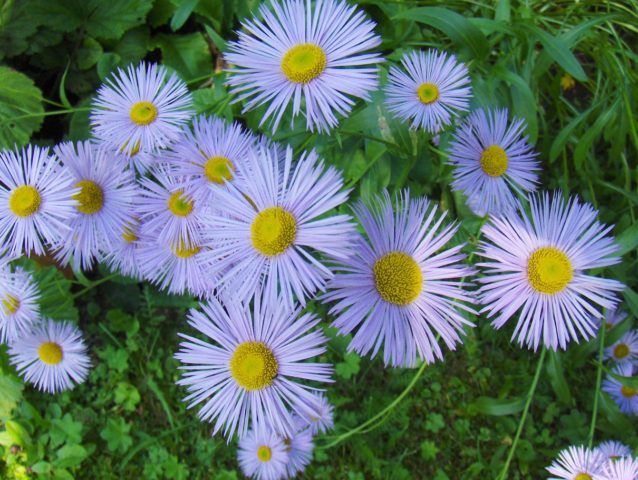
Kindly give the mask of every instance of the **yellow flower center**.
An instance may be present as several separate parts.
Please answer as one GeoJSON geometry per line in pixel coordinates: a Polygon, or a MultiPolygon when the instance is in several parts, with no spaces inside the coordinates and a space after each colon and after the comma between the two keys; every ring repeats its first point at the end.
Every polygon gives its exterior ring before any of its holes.
{"type": "Polygon", "coordinates": [[[569,283],[573,277],[573,269],[570,261],[566,254],[557,248],[551,247],[541,247],[533,252],[528,259],[527,270],[528,279],[531,286],[538,292],[548,294],[555,294],[561,292],[569,283]]]}
{"type": "Polygon", "coordinates": [[[629,398],[631,398],[635,396],[638,392],[638,390],[634,388],[623,385],[621,388],[621,393],[624,397],[629,398]]]}
{"type": "Polygon", "coordinates": [[[374,280],[375,286],[380,295],[385,301],[398,305],[407,305],[411,303],[418,297],[422,290],[423,286],[423,275],[421,269],[415,260],[411,256],[401,252],[390,252],[376,261],[373,267],[374,280]]]}
{"type": "Polygon", "coordinates": [[[2,305],[7,315],[11,315],[15,314],[20,307],[21,303],[19,299],[12,295],[8,294],[6,298],[2,299],[2,305]]]}
{"type": "Polygon", "coordinates": [[[248,341],[238,345],[233,354],[230,360],[230,371],[232,376],[239,386],[249,391],[261,390],[271,385],[278,372],[278,363],[272,351],[264,343],[255,341],[248,341]]]}
{"type": "Polygon", "coordinates": [[[41,205],[41,195],[35,187],[28,185],[23,185],[16,188],[11,194],[9,198],[9,208],[14,215],[25,218],[37,213],[41,205]]]}
{"type": "Polygon", "coordinates": [[[251,237],[252,243],[255,249],[264,255],[269,257],[278,255],[287,250],[294,241],[296,237],[297,225],[296,221],[292,214],[280,207],[270,207],[258,213],[251,226],[251,237]]]}
{"type": "Polygon", "coordinates": [[[120,149],[120,153],[125,153],[131,156],[132,157],[139,153],[140,147],[141,145],[139,139],[129,151],[128,148],[128,141],[125,142],[120,149]]]}
{"type": "Polygon", "coordinates": [[[125,226],[122,236],[123,240],[128,243],[132,243],[138,240],[139,240],[139,238],[133,229],[134,227],[130,225],[129,226],[125,226]]]}
{"type": "Polygon", "coordinates": [[[58,343],[52,342],[44,342],[39,346],[38,351],[38,356],[42,362],[48,365],[56,365],[60,363],[63,358],[63,354],[62,349],[58,343]]]}
{"type": "Polygon", "coordinates": [[[97,184],[90,180],[81,180],[75,186],[81,189],[79,193],[73,196],[79,203],[76,207],[77,210],[83,214],[90,215],[97,213],[102,210],[104,203],[104,196],[102,188],[97,184]]]}
{"type": "Polygon", "coordinates": [[[281,65],[281,69],[285,76],[292,82],[300,84],[304,84],[309,82],[318,77],[325,69],[327,65],[327,58],[325,53],[322,48],[317,45],[309,43],[295,45],[289,49],[282,58],[281,65]]]}
{"type": "Polygon", "coordinates": [[[439,89],[435,84],[431,83],[423,83],[417,88],[416,92],[419,99],[422,103],[427,105],[433,103],[439,99],[439,89]]]}
{"type": "Polygon", "coordinates": [[[592,478],[589,474],[585,473],[580,473],[576,475],[575,480],[592,480],[592,478]]]}
{"type": "Polygon", "coordinates": [[[508,167],[508,157],[504,149],[497,145],[489,145],[482,153],[480,159],[480,165],[484,173],[492,177],[502,176],[506,171],[508,167]]]}
{"type": "Polygon", "coordinates": [[[152,103],[148,101],[139,101],[134,104],[131,108],[129,114],[132,121],[136,124],[141,126],[145,126],[150,124],[156,120],[158,113],[157,107],[152,103]]]}
{"type": "Polygon", "coordinates": [[[626,344],[618,344],[614,349],[613,353],[614,357],[618,359],[622,359],[626,357],[630,354],[630,349],[628,345],[626,344]]]}
{"type": "Polygon", "coordinates": [[[188,216],[192,212],[193,208],[193,201],[185,197],[183,191],[179,190],[171,194],[168,201],[168,208],[174,215],[182,217],[188,216]]]}
{"type": "Polygon", "coordinates": [[[575,87],[576,83],[575,79],[568,74],[566,73],[562,75],[560,82],[562,89],[566,91],[570,90],[575,87]]]}
{"type": "Polygon", "coordinates": [[[180,242],[179,245],[174,248],[174,253],[176,257],[185,259],[190,258],[199,253],[201,249],[199,246],[195,245],[188,247],[182,242],[180,242]]]}
{"type": "Polygon", "coordinates": [[[234,167],[233,163],[228,158],[221,156],[215,156],[208,159],[204,165],[204,172],[207,178],[213,183],[222,184],[226,181],[230,181],[233,177],[234,167]]]}
{"type": "Polygon", "coordinates": [[[272,451],[270,447],[263,445],[258,448],[257,452],[257,456],[260,461],[265,463],[266,462],[270,461],[270,460],[272,456],[272,451]]]}

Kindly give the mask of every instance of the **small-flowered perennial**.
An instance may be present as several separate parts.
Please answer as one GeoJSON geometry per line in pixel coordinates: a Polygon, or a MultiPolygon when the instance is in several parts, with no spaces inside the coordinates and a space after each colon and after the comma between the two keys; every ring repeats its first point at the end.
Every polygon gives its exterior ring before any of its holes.
{"type": "Polygon", "coordinates": [[[620,339],[605,350],[605,358],[610,359],[618,363],[636,363],[638,360],[638,330],[632,330],[623,335],[620,339]]]}
{"type": "Polygon", "coordinates": [[[31,332],[21,336],[10,345],[9,352],[11,363],[15,365],[19,373],[27,381],[34,384],[39,390],[51,393],[55,393],[65,390],[71,389],[76,385],[84,382],[88,374],[90,363],[85,344],[80,331],[71,322],[58,322],[48,319],[42,319],[41,323],[35,326],[31,332]]]}
{"type": "Polygon", "coordinates": [[[226,59],[231,65],[228,83],[239,101],[245,101],[244,111],[267,104],[260,125],[270,118],[275,131],[291,102],[293,118],[301,114],[306,117],[306,129],[313,131],[326,132],[338,124],[338,116],[348,115],[354,104],[354,98],[370,99],[370,92],[377,87],[377,64],[383,60],[379,54],[365,52],[380,45],[382,39],[373,32],[376,23],[366,19],[363,12],[341,0],[285,0],[281,2],[273,0],[271,4],[272,10],[264,3],[260,8],[261,20],[254,18],[243,23],[236,42],[231,42],[226,59]]]}
{"type": "Polygon", "coordinates": [[[19,268],[13,272],[7,267],[0,265],[0,343],[10,343],[29,332],[39,317],[39,307],[40,293],[37,284],[29,273],[19,268]]]}
{"type": "Polygon", "coordinates": [[[475,213],[481,216],[511,213],[518,205],[516,194],[525,195],[536,190],[540,168],[536,155],[523,133],[526,125],[522,119],[508,120],[508,113],[506,109],[485,111],[480,109],[473,112],[457,129],[449,153],[449,163],[455,167],[454,174],[453,189],[462,191],[468,198],[468,203],[475,213]]]}
{"type": "MultiPolygon", "coordinates": [[[[638,389],[624,384],[609,374],[602,382],[602,390],[611,396],[614,401],[618,406],[621,412],[627,415],[638,416],[638,389]]],[[[630,363],[622,363],[613,368],[613,373],[619,376],[626,377],[635,377],[637,373],[638,367],[630,363]]]]}
{"type": "Polygon", "coordinates": [[[598,474],[602,473],[603,464],[607,461],[605,457],[597,451],[588,449],[582,446],[572,446],[560,452],[558,457],[547,469],[551,475],[548,480],[593,480],[598,474]]]}
{"type": "Polygon", "coordinates": [[[596,221],[597,212],[588,204],[581,203],[576,197],[565,202],[560,194],[545,195],[530,198],[531,213],[529,217],[522,207],[518,211],[493,218],[482,230],[483,239],[478,253],[489,260],[478,265],[483,268],[484,276],[478,280],[482,284],[479,294],[484,311],[498,330],[520,311],[512,337],[535,351],[541,343],[551,349],[566,348],[569,342],[592,338],[597,330],[596,318],[603,318],[597,307],[614,308],[617,302],[616,292],[625,288],[617,281],[588,275],[587,270],[615,264],[620,260],[614,256],[617,248],[612,237],[608,235],[612,227],[603,225],[596,221]]]}
{"type": "Polygon", "coordinates": [[[314,399],[312,405],[316,413],[310,416],[304,417],[297,417],[298,429],[308,428],[312,435],[316,435],[320,433],[324,433],[333,428],[334,424],[333,415],[334,407],[329,402],[325,394],[323,393],[314,394],[314,399]]]}
{"type": "Polygon", "coordinates": [[[411,123],[412,128],[420,128],[434,134],[452,123],[453,119],[461,113],[468,110],[471,96],[470,80],[467,68],[463,63],[458,62],[455,56],[433,50],[426,52],[416,51],[405,54],[401,60],[403,68],[391,66],[386,93],[386,103],[390,112],[402,120],[411,123]]]}
{"type": "Polygon", "coordinates": [[[286,470],[289,463],[289,453],[290,448],[284,443],[284,439],[272,431],[265,427],[258,427],[248,432],[239,442],[237,455],[242,472],[248,477],[258,480],[280,480],[286,478],[286,470]]]}
{"type": "Polygon", "coordinates": [[[473,274],[473,270],[463,264],[462,244],[444,249],[458,230],[457,224],[444,224],[444,215],[438,214],[436,206],[424,198],[410,199],[406,190],[393,203],[387,191],[368,206],[361,202],[356,204],[354,211],[362,226],[367,238],[361,238],[353,256],[335,265],[336,274],[329,286],[330,291],[323,296],[323,300],[336,302],[329,312],[337,317],[333,324],[344,335],[354,333],[348,349],[363,355],[370,354],[374,357],[381,348],[385,364],[400,367],[415,367],[418,357],[429,363],[442,358],[442,351],[436,339],[437,333],[451,350],[460,342],[464,327],[474,325],[456,309],[474,314],[473,309],[463,303],[472,303],[472,299],[465,287],[464,278],[473,274]]]}

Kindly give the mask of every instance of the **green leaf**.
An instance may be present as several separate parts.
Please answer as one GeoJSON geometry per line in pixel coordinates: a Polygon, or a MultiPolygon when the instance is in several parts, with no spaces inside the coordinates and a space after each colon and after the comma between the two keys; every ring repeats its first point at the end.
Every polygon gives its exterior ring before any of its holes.
{"type": "Polygon", "coordinates": [[[515,414],[523,410],[525,401],[522,399],[498,399],[484,396],[477,399],[477,400],[468,405],[468,413],[471,415],[479,415],[502,416],[515,414]]]}
{"type": "Polygon", "coordinates": [[[79,317],[78,311],[74,304],[72,296],[70,292],[72,284],[69,280],[65,278],[61,272],[54,267],[49,266],[33,272],[34,277],[40,287],[41,291],[40,309],[42,316],[56,320],[68,320],[77,321],[79,317]]]}
{"type": "Polygon", "coordinates": [[[402,12],[395,16],[394,19],[407,19],[426,24],[439,30],[446,34],[453,42],[462,47],[468,48],[471,52],[474,58],[479,59],[486,57],[489,51],[489,45],[487,39],[479,29],[473,25],[463,16],[453,11],[439,7],[419,7],[402,12]]]}
{"type": "Polygon", "coordinates": [[[0,420],[10,418],[11,411],[15,408],[22,398],[22,391],[24,387],[23,383],[15,378],[4,373],[0,373],[0,420]]]}
{"type": "Polygon", "coordinates": [[[129,434],[131,427],[123,418],[117,417],[119,418],[109,418],[106,427],[100,431],[100,437],[106,441],[109,451],[116,452],[124,452],[132,445],[133,441],[129,434]]]}
{"type": "Polygon", "coordinates": [[[101,44],[93,38],[87,37],[82,44],[82,45],[77,52],[77,65],[79,69],[86,70],[93,67],[98,61],[103,54],[103,50],[101,44]]]}
{"type": "Polygon", "coordinates": [[[57,458],[54,462],[54,465],[59,468],[74,467],[80,465],[83,460],[88,456],[86,449],[80,445],[66,445],[57,451],[57,458]]]}
{"type": "Polygon", "coordinates": [[[638,376],[623,376],[616,373],[607,367],[603,367],[606,373],[613,378],[619,382],[624,386],[634,389],[638,389],[638,376]]]}
{"type": "Polygon", "coordinates": [[[593,143],[600,135],[604,127],[606,126],[613,116],[616,105],[618,105],[618,98],[612,105],[603,112],[598,114],[595,122],[586,130],[585,134],[581,136],[574,152],[574,164],[578,169],[581,168],[585,158],[593,143]]]}
{"type": "Polygon", "coordinates": [[[360,369],[359,365],[360,361],[360,357],[354,352],[348,352],[344,358],[344,362],[340,362],[335,365],[335,371],[336,375],[343,378],[347,380],[351,378],[354,375],[358,373],[360,369]]]}
{"type": "Polygon", "coordinates": [[[550,382],[558,398],[562,403],[567,404],[571,403],[572,396],[566,379],[564,375],[564,371],[561,360],[561,353],[550,351],[549,354],[546,368],[550,382]]]}
{"type": "Polygon", "coordinates": [[[0,66],[0,149],[14,148],[15,145],[22,146],[29,142],[31,135],[41,127],[44,110],[42,102],[42,91],[36,87],[31,79],[25,75],[8,67],[0,66]]]}
{"type": "Polygon", "coordinates": [[[183,0],[175,11],[171,20],[170,25],[171,29],[174,31],[178,30],[188,19],[191,14],[199,2],[199,0],[183,0]]]}
{"type": "Polygon", "coordinates": [[[536,36],[552,59],[556,62],[568,73],[577,80],[583,82],[587,80],[587,76],[585,72],[576,57],[570,50],[566,41],[560,37],[556,37],[545,31],[533,25],[525,26],[536,36]]]}
{"type": "Polygon", "coordinates": [[[173,35],[161,34],[156,37],[156,44],[161,49],[163,62],[166,65],[176,70],[185,81],[197,78],[202,77],[211,73],[213,69],[212,58],[206,41],[201,33],[193,33],[186,35],[173,35]]]}
{"type": "Polygon", "coordinates": [[[204,25],[206,31],[209,36],[215,45],[221,52],[225,52],[227,46],[226,42],[214,29],[207,25],[204,25]]]}
{"type": "Polygon", "coordinates": [[[442,415],[438,413],[429,413],[426,420],[425,425],[425,429],[434,433],[436,433],[446,427],[446,423],[442,415]]]}
{"type": "Polygon", "coordinates": [[[620,245],[620,250],[615,254],[622,256],[630,252],[638,247],[638,223],[633,225],[624,231],[616,237],[616,243],[620,245]]]}
{"type": "Polygon", "coordinates": [[[66,443],[78,444],[81,443],[82,437],[82,423],[74,420],[72,416],[67,412],[62,418],[56,418],[51,421],[51,427],[49,433],[51,440],[51,445],[54,447],[66,443]]]}
{"type": "Polygon", "coordinates": [[[119,382],[115,390],[115,402],[120,405],[126,410],[130,412],[134,411],[141,398],[139,392],[136,387],[126,382],[119,382]]]}
{"type": "Polygon", "coordinates": [[[624,292],[623,290],[623,295],[628,306],[635,317],[638,317],[638,294],[629,287],[625,287],[624,292]]]}
{"type": "Polygon", "coordinates": [[[584,120],[585,120],[594,108],[593,104],[591,107],[574,117],[556,136],[550,149],[550,162],[554,162],[564,149],[567,142],[572,133],[580,124],[584,120]]]}

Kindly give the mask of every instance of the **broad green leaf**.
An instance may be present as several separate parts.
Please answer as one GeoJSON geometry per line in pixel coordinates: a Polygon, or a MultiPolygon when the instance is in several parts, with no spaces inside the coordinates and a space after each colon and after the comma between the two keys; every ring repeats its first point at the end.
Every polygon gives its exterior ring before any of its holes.
{"type": "Polygon", "coordinates": [[[182,0],[178,7],[175,11],[171,20],[170,25],[171,29],[174,31],[178,30],[186,22],[193,11],[199,2],[199,0],[182,0]]]}
{"type": "Polygon", "coordinates": [[[617,253],[617,255],[622,256],[628,253],[638,247],[638,223],[633,225],[624,231],[616,237],[616,243],[620,245],[620,249],[617,253]]]}
{"type": "Polygon", "coordinates": [[[156,37],[156,44],[161,49],[163,62],[166,65],[176,70],[185,81],[187,81],[210,74],[213,70],[212,57],[205,39],[201,33],[194,33],[186,35],[173,35],[161,34],[156,37]]]}
{"type": "Polygon", "coordinates": [[[61,272],[54,267],[50,266],[41,268],[33,273],[35,279],[39,285],[41,292],[40,308],[42,316],[56,320],[66,320],[77,321],[79,316],[78,311],[74,304],[72,296],[70,292],[71,286],[71,282],[63,276],[61,272]]]}
{"type": "Polygon", "coordinates": [[[24,387],[23,383],[12,376],[0,372],[0,420],[10,418],[11,411],[15,408],[22,398],[22,391],[24,387]]]}
{"type": "Polygon", "coordinates": [[[85,448],[80,445],[65,445],[57,451],[57,459],[53,462],[56,467],[60,468],[64,468],[77,466],[86,458],[88,454],[85,448]]]}
{"type": "Polygon", "coordinates": [[[502,416],[515,414],[523,410],[525,401],[522,399],[499,399],[483,396],[468,405],[467,410],[470,415],[479,415],[502,416]]]}
{"type": "Polygon", "coordinates": [[[31,79],[25,75],[8,67],[0,66],[0,149],[8,149],[24,145],[29,142],[31,135],[40,128],[42,122],[44,110],[42,102],[42,92],[36,87],[31,79]]]}
{"type": "Polygon", "coordinates": [[[459,46],[464,47],[470,50],[474,58],[479,59],[486,57],[489,52],[489,45],[487,39],[479,29],[473,25],[463,16],[451,10],[439,7],[419,7],[399,13],[393,19],[407,19],[426,24],[439,30],[446,34],[451,40],[459,46]]]}
{"type": "Polygon", "coordinates": [[[543,46],[545,50],[551,57],[555,61],[568,73],[574,77],[577,81],[587,81],[587,76],[585,72],[576,57],[570,50],[568,45],[564,39],[554,36],[547,32],[533,25],[527,25],[526,28],[530,30],[536,36],[543,46]]]}
{"type": "Polygon", "coordinates": [[[101,430],[100,437],[106,441],[109,451],[116,452],[125,452],[132,445],[133,441],[129,433],[132,425],[128,423],[122,418],[118,417],[116,418],[109,418],[107,422],[106,427],[101,430]]]}

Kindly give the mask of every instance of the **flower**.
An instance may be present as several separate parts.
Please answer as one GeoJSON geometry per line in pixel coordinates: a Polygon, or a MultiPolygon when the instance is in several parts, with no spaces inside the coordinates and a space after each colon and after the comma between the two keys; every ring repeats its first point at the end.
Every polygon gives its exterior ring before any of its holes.
{"type": "Polygon", "coordinates": [[[286,470],[289,459],[288,448],[284,443],[283,439],[274,432],[270,431],[265,428],[258,428],[250,431],[239,441],[238,450],[237,454],[241,469],[246,476],[260,480],[278,480],[286,478],[286,470]]]}
{"type": "Polygon", "coordinates": [[[181,127],[189,121],[193,114],[191,98],[185,83],[178,78],[174,73],[169,76],[165,67],[142,62],[135,68],[131,65],[126,70],[120,69],[99,88],[91,113],[91,124],[94,136],[116,150],[131,156],[139,152],[153,152],[160,148],[164,148],[177,139],[181,132],[181,127]]]}
{"type": "Polygon", "coordinates": [[[213,435],[221,430],[228,439],[237,431],[240,438],[245,436],[250,422],[255,426],[268,425],[277,433],[289,437],[296,431],[291,411],[302,417],[316,414],[313,408],[314,397],[312,393],[315,389],[298,382],[298,380],[330,382],[331,365],[304,361],[325,353],[327,339],[319,330],[311,331],[320,321],[318,317],[308,313],[301,315],[299,307],[291,311],[281,302],[262,301],[260,294],[255,299],[252,311],[246,306],[234,300],[221,302],[212,296],[208,304],[202,305],[202,311],[191,310],[187,320],[190,325],[214,342],[209,343],[187,335],[179,334],[188,341],[182,343],[176,357],[182,364],[184,375],[177,383],[186,386],[190,393],[185,400],[189,402],[189,408],[204,402],[199,414],[201,420],[215,422],[213,435]]]}
{"type": "Polygon", "coordinates": [[[632,453],[631,449],[625,445],[620,442],[616,441],[606,441],[600,443],[596,449],[609,460],[616,460],[622,457],[626,456],[631,457],[632,453]]]}
{"type": "Polygon", "coordinates": [[[9,343],[28,333],[39,316],[39,307],[40,293],[37,284],[29,273],[20,268],[13,272],[8,268],[0,266],[0,343],[9,343]]]}
{"type": "Polygon", "coordinates": [[[347,350],[374,357],[382,346],[385,366],[415,367],[418,357],[429,363],[442,358],[442,352],[434,335],[439,334],[449,349],[455,349],[460,342],[464,326],[474,325],[459,313],[457,307],[475,315],[474,310],[461,302],[472,303],[472,297],[463,287],[468,286],[464,278],[473,274],[473,270],[462,264],[465,256],[461,251],[464,245],[443,249],[459,229],[457,224],[442,225],[445,215],[439,215],[436,207],[424,197],[410,200],[408,190],[395,197],[394,207],[389,195],[386,191],[367,206],[362,202],[355,204],[354,211],[368,239],[361,237],[353,255],[335,265],[336,274],[322,300],[336,302],[329,312],[337,317],[333,323],[342,335],[355,334],[347,350]]]}
{"type": "Polygon", "coordinates": [[[486,240],[481,242],[479,254],[489,260],[479,264],[483,269],[484,276],[478,280],[482,285],[479,291],[479,297],[489,318],[495,317],[491,324],[498,330],[509,321],[516,312],[521,311],[512,338],[517,339],[520,344],[536,350],[541,342],[555,351],[559,346],[564,350],[571,339],[578,342],[579,336],[588,339],[595,335],[597,327],[592,318],[602,318],[595,305],[610,309],[616,305],[617,299],[614,292],[625,288],[617,281],[587,275],[586,270],[616,264],[620,259],[612,255],[618,250],[609,234],[612,227],[603,225],[596,221],[597,212],[588,204],[580,202],[576,196],[566,201],[557,193],[551,197],[546,194],[530,197],[531,215],[526,214],[522,207],[517,212],[492,218],[482,229],[482,235],[486,240]]]}
{"type": "Polygon", "coordinates": [[[302,429],[307,427],[312,435],[316,435],[319,433],[324,433],[333,428],[334,424],[333,417],[333,407],[329,402],[326,396],[322,393],[314,394],[313,407],[317,414],[304,417],[297,417],[298,428],[302,429]]]}
{"type": "Polygon", "coordinates": [[[149,169],[156,165],[158,159],[157,154],[152,151],[147,151],[141,150],[139,140],[134,146],[129,146],[128,140],[118,148],[114,148],[113,145],[106,142],[100,142],[99,144],[105,148],[110,149],[113,153],[123,157],[128,161],[128,165],[130,169],[135,171],[142,175],[146,174],[149,169]]]}
{"type": "Polygon", "coordinates": [[[239,123],[228,124],[219,118],[215,117],[210,118],[202,115],[194,119],[192,130],[184,129],[184,135],[165,155],[166,162],[173,166],[176,174],[189,178],[189,186],[197,195],[207,200],[213,197],[214,192],[227,182],[231,182],[242,176],[245,166],[248,149],[253,147],[256,138],[243,129],[239,123]]]}
{"type": "Polygon", "coordinates": [[[123,275],[138,279],[142,277],[139,267],[138,252],[140,245],[140,224],[138,218],[132,214],[121,228],[120,233],[115,242],[105,251],[104,260],[112,270],[117,270],[123,275]]]}
{"type": "Polygon", "coordinates": [[[638,359],[638,330],[634,330],[626,333],[616,342],[605,350],[605,359],[612,359],[616,362],[621,363],[635,363],[638,359]]]}
{"type": "Polygon", "coordinates": [[[275,131],[291,102],[293,119],[300,114],[306,116],[306,130],[326,132],[338,124],[337,115],[348,115],[354,104],[353,97],[369,100],[371,91],[377,87],[377,69],[374,65],[384,60],[379,54],[363,53],[381,44],[381,38],[373,32],[376,23],[366,19],[364,13],[344,1],[334,0],[318,0],[314,2],[299,0],[272,0],[272,13],[265,4],[260,7],[261,21],[256,18],[243,22],[238,41],[229,43],[229,53],[225,56],[229,63],[234,65],[227,81],[239,101],[246,100],[244,112],[265,104],[269,104],[262,118],[260,125],[270,118],[275,131]]]}
{"type": "Polygon", "coordinates": [[[29,145],[21,150],[0,152],[0,243],[11,255],[30,254],[33,250],[38,256],[45,253],[45,246],[57,243],[68,230],[68,223],[75,213],[76,200],[71,197],[79,191],[74,186],[69,172],[62,168],[56,156],[50,156],[47,149],[29,145]]]}
{"type": "Polygon", "coordinates": [[[43,319],[30,333],[16,339],[9,347],[9,354],[20,375],[24,377],[26,381],[33,383],[39,390],[54,393],[73,388],[77,384],[83,383],[87,376],[90,363],[85,344],[80,331],[71,322],[58,322],[48,319],[43,319]]]}
{"type": "MultiPolygon", "coordinates": [[[[607,375],[602,384],[602,390],[610,395],[618,406],[621,412],[628,415],[638,415],[638,389],[625,385],[611,375],[607,375]]],[[[613,370],[614,374],[624,377],[633,377],[636,373],[636,367],[630,363],[620,363],[613,370]]]]}
{"type": "Polygon", "coordinates": [[[298,431],[290,437],[285,437],[283,441],[287,449],[288,457],[288,461],[286,465],[287,474],[289,478],[294,478],[298,473],[302,472],[311,461],[314,447],[313,436],[311,432],[307,427],[298,431]]]}
{"type": "Polygon", "coordinates": [[[292,150],[289,146],[285,151],[275,145],[269,146],[262,144],[248,155],[248,164],[252,177],[242,184],[241,192],[231,183],[228,189],[219,190],[216,201],[224,207],[224,211],[215,211],[206,218],[203,229],[204,241],[211,247],[207,253],[213,274],[220,280],[219,288],[230,291],[236,300],[248,302],[259,288],[263,288],[270,302],[276,301],[281,290],[281,298],[291,309],[295,298],[304,306],[307,297],[325,288],[326,282],[333,274],[318,257],[319,252],[330,258],[344,259],[349,255],[355,230],[348,215],[323,215],[346,201],[349,191],[343,189],[343,179],[334,167],[325,167],[314,152],[303,154],[295,166],[292,165],[292,150]]]}
{"type": "Polygon", "coordinates": [[[568,91],[572,89],[576,86],[576,82],[574,78],[570,75],[568,73],[564,73],[561,77],[560,81],[560,85],[561,87],[564,91],[568,91]]]}
{"type": "Polygon", "coordinates": [[[486,214],[495,215],[508,213],[516,209],[518,203],[515,193],[522,194],[535,191],[538,180],[539,163],[536,159],[537,154],[528,143],[527,137],[523,136],[525,121],[515,118],[508,123],[508,109],[491,110],[485,111],[480,109],[473,112],[456,130],[449,152],[449,163],[455,167],[452,185],[453,189],[462,191],[468,198],[469,205],[480,217],[486,214]]]}
{"type": "Polygon", "coordinates": [[[629,456],[609,461],[607,461],[603,466],[602,471],[599,475],[594,477],[594,480],[634,480],[638,479],[638,459],[634,459],[629,456]]]}
{"type": "Polygon", "coordinates": [[[626,319],[627,317],[627,313],[623,311],[616,308],[614,308],[606,311],[603,319],[604,323],[606,329],[609,330],[626,319]]]}
{"type": "Polygon", "coordinates": [[[385,90],[387,108],[404,122],[411,121],[411,128],[421,128],[433,134],[437,133],[446,126],[451,124],[454,117],[461,112],[468,110],[471,93],[470,80],[467,67],[452,55],[434,50],[428,50],[427,52],[415,51],[403,55],[401,62],[403,69],[393,66],[390,69],[388,84],[385,90]]]}
{"type": "Polygon", "coordinates": [[[588,449],[582,446],[572,446],[559,453],[558,459],[553,462],[547,469],[553,476],[548,480],[593,480],[594,476],[601,473],[603,464],[606,460],[604,456],[597,451],[588,449]]]}
{"type": "Polygon", "coordinates": [[[119,236],[132,209],[136,190],[133,176],[125,167],[123,158],[112,153],[89,142],[67,142],[56,146],[55,151],[72,178],[79,191],[73,198],[77,201],[76,213],[70,221],[70,229],[56,247],[55,257],[64,267],[73,259],[73,270],[90,269],[94,259],[101,257],[101,253],[112,245],[119,236]]]}

